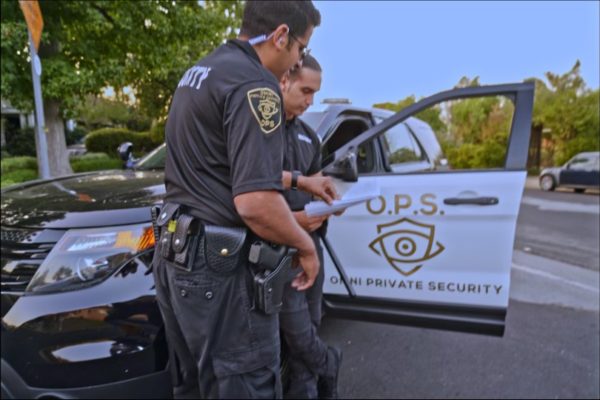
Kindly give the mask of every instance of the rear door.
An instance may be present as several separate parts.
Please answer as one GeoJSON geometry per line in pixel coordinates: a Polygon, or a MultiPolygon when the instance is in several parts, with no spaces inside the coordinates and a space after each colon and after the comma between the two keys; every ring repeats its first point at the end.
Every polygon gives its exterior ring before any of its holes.
{"type": "Polygon", "coordinates": [[[502,335],[509,296],[511,262],[516,223],[525,180],[533,101],[533,83],[462,88],[440,93],[415,103],[366,131],[337,150],[333,159],[339,160],[369,142],[377,145],[385,170],[359,174],[359,181],[377,184],[381,190],[380,196],[360,205],[349,208],[341,217],[330,217],[327,237],[322,240],[325,247],[325,267],[324,301],[326,314],[330,316],[424,327],[502,335]],[[417,163],[424,168],[415,170],[417,163]]]}

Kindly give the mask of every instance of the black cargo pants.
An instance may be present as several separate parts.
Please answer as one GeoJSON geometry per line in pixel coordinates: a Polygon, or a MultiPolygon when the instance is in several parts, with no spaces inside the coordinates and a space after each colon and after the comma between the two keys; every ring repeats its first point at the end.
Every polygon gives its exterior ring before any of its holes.
{"type": "Polygon", "coordinates": [[[248,265],[239,267],[231,271],[216,271],[208,267],[202,250],[196,259],[191,272],[180,270],[155,251],[153,270],[159,307],[164,320],[175,398],[281,398],[280,363],[280,341],[277,315],[267,315],[252,309],[252,276],[248,265]]]}
{"type": "Polygon", "coordinates": [[[317,383],[318,375],[327,374],[327,346],[319,337],[317,332],[321,319],[322,293],[324,277],[323,258],[323,251],[317,237],[314,237],[321,266],[318,276],[313,286],[306,291],[299,292],[287,284],[284,290],[283,305],[280,314],[280,328],[288,349],[290,376],[289,385],[285,394],[287,398],[318,398],[317,383]]]}

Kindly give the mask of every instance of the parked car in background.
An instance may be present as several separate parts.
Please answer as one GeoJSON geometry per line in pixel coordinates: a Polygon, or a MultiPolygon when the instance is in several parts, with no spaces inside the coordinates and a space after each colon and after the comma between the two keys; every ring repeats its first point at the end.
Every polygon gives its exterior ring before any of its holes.
{"type": "Polygon", "coordinates": [[[583,152],[576,155],[561,167],[546,168],[541,171],[539,179],[539,183],[542,190],[547,191],[552,191],[559,187],[572,188],[578,193],[583,193],[586,189],[593,188],[600,188],[600,152],[583,152]]]}
{"type": "MultiPolygon", "coordinates": [[[[324,309],[328,316],[502,336],[508,304],[512,250],[519,207],[525,180],[534,86],[528,83],[454,89],[428,97],[397,113],[348,105],[333,105],[321,112],[306,113],[304,119],[321,137],[325,171],[375,184],[381,189],[381,196],[349,209],[342,216],[330,219],[328,236],[324,239],[324,309]],[[515,106],[504,165],[495,169],[451,170],[431,127],[414,115],[441,102],[501,95],[511,98],[515,106]]],[[[131,169],[93,172],[23,183],[1,191],[1,398],[110,398],[114,397],[169,398],[172,392],[167,368],[168,352],[150,266],[155,247],[149,208],[163,200],[166,148],[164,144],[134,164],[131,169]]],[[[130,145],[119,146],[124,159],[129,160],[130,145]]]]}

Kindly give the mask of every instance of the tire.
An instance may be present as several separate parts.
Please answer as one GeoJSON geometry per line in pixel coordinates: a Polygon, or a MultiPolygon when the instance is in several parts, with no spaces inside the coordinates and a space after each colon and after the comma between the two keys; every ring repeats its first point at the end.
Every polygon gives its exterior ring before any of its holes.
{"type": "Polygon", "coordinates": [[[576,193],[584,193],[585,191],[585,189],[583,188],[575,188],[574,191],[576,193]]]}
{"type": "Polygon", "coordinates": [[[539,180],[540,188],[544,191],[553,191],[556,187],[556,183],[554,177],[551,175],[544,175],[539,178],[539,180]]]}

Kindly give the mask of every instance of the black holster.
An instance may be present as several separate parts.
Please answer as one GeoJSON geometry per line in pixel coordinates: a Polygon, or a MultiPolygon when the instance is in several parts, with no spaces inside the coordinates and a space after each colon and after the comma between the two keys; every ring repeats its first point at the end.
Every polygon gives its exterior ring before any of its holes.
{"type": "Polygon", "coordinates": [[[170,262],[173,266],[186,271],[192,271],[195,259],[198,253],[200,240],[202,234],[203,226],[197,218],[193,216],[183,212],[180,205],[173,203],[166,203],[162,208],[155,223],[155,232],[160,232],[160,236],[155,249],[160,255],[164,259],[170,262]]]}
{"type": "Polygon", "coordinates": [[[296,249],[291,249],[285,246],[281,246],[271,245],[263,241],[253,243],[250,249],[249,261],[257,265],[259,271],[254,276],[254,303],[255,307],[266,314],[272,314],[280,312],[283,302],[283,293],[285,284],[292,280],[292,259],[296,252],[296,249]]]}

